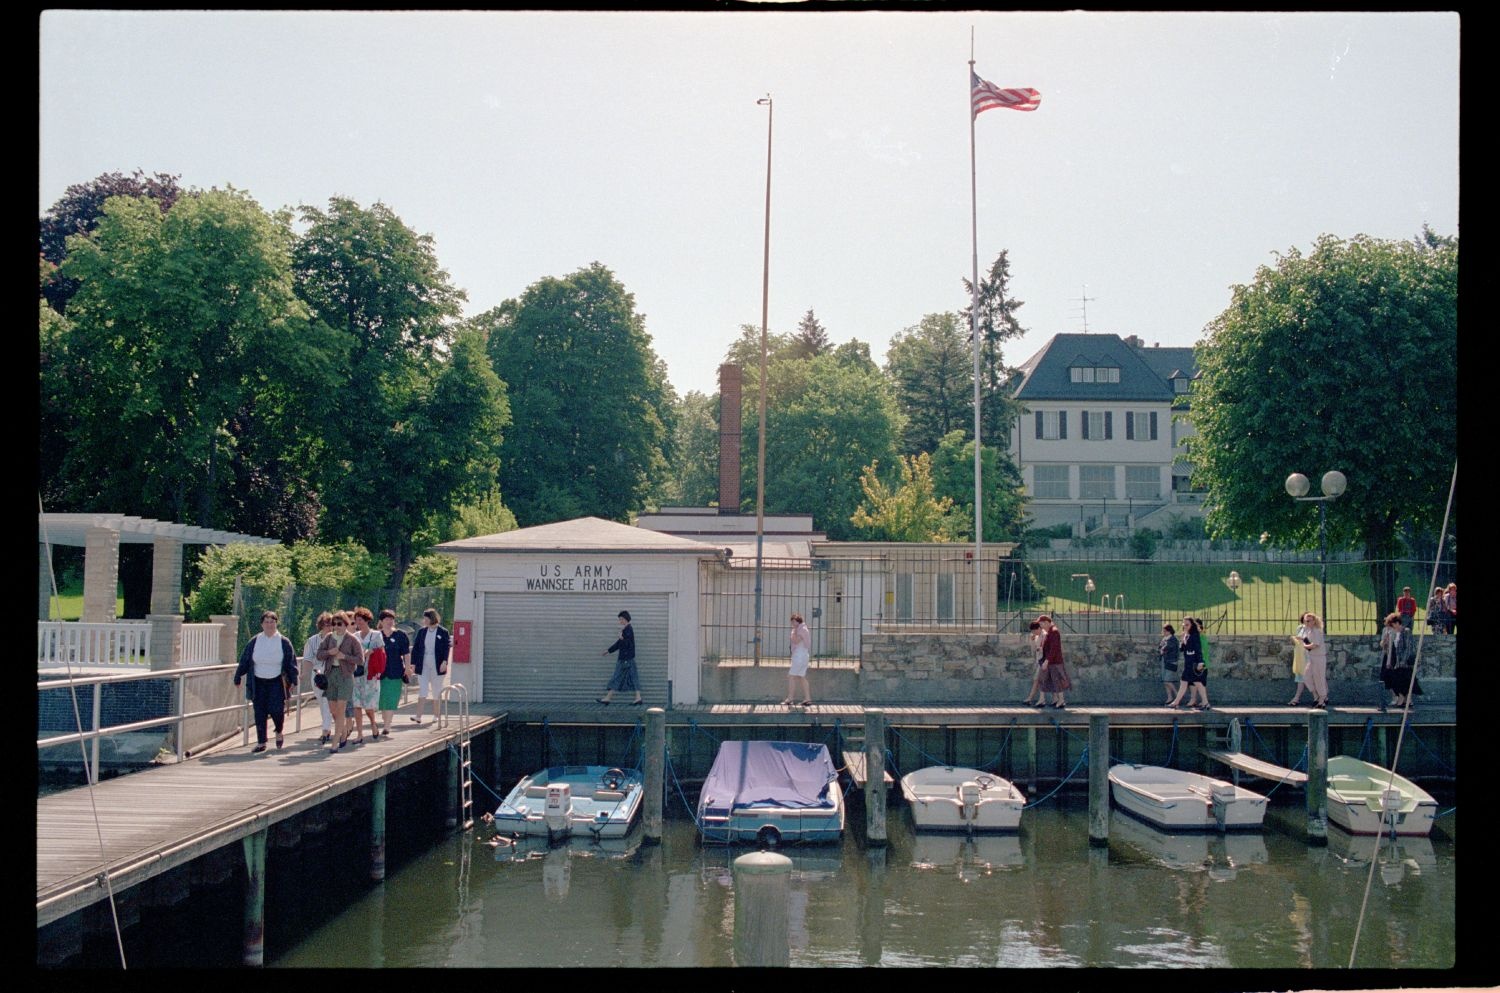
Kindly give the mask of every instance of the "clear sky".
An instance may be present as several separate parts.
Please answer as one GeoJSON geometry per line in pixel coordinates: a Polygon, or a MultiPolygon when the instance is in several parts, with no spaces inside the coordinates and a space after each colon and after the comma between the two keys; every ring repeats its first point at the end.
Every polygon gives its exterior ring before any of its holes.
{"type": "Polygon", "coordinates": [[[187,187],[237,186],[269,209],[348,196],[365,205],[382,200],[419,233],[428,234],[472,315],[521,294],[531,283],[600,261],[631,291],[676,390],[716,391],[715,370],[742,324],[760,325],[768,112],[757,100],[772,95],[770,330],[791,331],[810,307],[836,343],[859,337],[882,364],[890,337],[929,313],[964,308],[971,262],[968,62],[972,27],[977,74],[998,85],[1036,87],[1043,97],[1036,113],[990,110],[976,119],[979,269],[1007,248],[1026,334],[1005,356],[1017,365],[1058,332],[1087,330],[1139,335],[1149,343],[1191,345],[1259,266],[1326,233],[1409,239],[1426,223],[1442,234],[1458,233],[1459,17],[1451,13],[1036,13],[934,12],[368,13],[46,11],[40,22],[39,213],[72,185],[111,171],[173,172],[187,187]]]}

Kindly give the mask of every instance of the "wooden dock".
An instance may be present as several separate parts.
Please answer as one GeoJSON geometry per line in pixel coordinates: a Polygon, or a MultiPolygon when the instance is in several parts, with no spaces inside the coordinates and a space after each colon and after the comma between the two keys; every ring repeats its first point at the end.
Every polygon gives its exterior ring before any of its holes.
{"type": "MultiPolygon", "coordinates": [[[[430,718],[421,726],[411,723],[411,707],[398,713],[390,736],[331,754],[320,738],[316,708],[301,732],[286,734],[286,748],[255,755],[237,742],[181,763],[105,780],[91,788],[81,787],[37,799],[37,927],[41,927],[106,897],[105,878],[116,893],[262,830],[286,818],[387,775],[391,771],[444,752],[459,734],[456,718],[439,730],[430,718]]],[[[476,704],[470,708],[469,734],[479,734],[505,719],[500,706],[476,704]]]]}
{"type": "Polygon", "coordinates": [[[1234,769],[1258,778],[1280,782],[1284,782],[1297,786],[1305,786],[1308,780],[1306,773],[1272,764],[1242,753],[1217,750],[1203,752],[1207,757],[1223,763],[1234,769]]]}

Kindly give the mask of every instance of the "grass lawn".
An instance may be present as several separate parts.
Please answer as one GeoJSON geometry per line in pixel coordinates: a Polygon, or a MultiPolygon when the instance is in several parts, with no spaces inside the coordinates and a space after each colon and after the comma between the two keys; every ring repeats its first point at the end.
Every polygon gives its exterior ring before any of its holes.
{"type": "MultiPolygon", "coordinates": [[[[74,590],[60,590],[58,595],[50,597],[49,619],[75,621],[81,618],[83,606],[83,595],[82,588],[74,590]]],[[[123,617],[124,609],[123,593],[117,597],[116,610],[116,617],[123,617]]]]}
{"type": "MultiPolygon", "coordinates": [[[[1031,568],[1048,593],[1037,609],[1068,613],[1101,608],[1161,612],[1166,622],[1178,627],[1183,614],[1201,617],[1215,629],[1226,633],[1291,634],[1302,611],[1322,612],[1318,564],[1251,563],[1093,562],[1032,562],[1031,568]],[[1091,597],[1085,596],[1085,579],[1071,576],[1085,571],[1097,587],[1091,597]],[[1236,592],[1226,582],[1231,570],[1238,571],[1242,583],[1236,592]]],[[[1327,590],[1329,618],[1324,619],[1330,634],[1374,634],[1376,610],[1374,589],[1365,563],[1330,563],[1327,590]]],[[[1400,572],[1396,584],[1424,588],[1429,577],[1400,572]]]]}

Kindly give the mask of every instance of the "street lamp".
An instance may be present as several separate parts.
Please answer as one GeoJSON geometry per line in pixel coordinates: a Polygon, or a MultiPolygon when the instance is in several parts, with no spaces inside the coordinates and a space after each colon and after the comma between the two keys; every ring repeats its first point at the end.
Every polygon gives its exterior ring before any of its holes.
{"type": "Polygon", "coordinates": [[[1070,578],[1075,579],[1081,578],[1085,580],[1086,606],[1086,630],[1091,631],[1091,601],[1092,593],[1096,590],[1096,586],[1091,576],[1086,574],[1071,574],[1070,578]]]}
{"type": "MultiPolygon", "coordinates": [[[[1236,570],[1231,570],[1226,580],[1227,584],[1235,598],[1231,606],[1237,605],[1238,599],[1238,592],[1242,582],[1240,575],[1236,570]]],[[[1233,627],[1232,621],[1231,626],[1233,627]]]]}
{"type": "Polygon", "coordinates": [[[1322,495],[1316,497],[1306,496],[1310,489],[1310,483],[1307,477],[1300,473],[1294,473],[1288,476],[1284,484],[1287,493],[1297,502],[1317,502],[1320,514],[1320,578],[1322,611],[1321,615],[1326,633],[1329,625],[1326,594],[1326,504],[1344,494],[1347,486],[1347,480],[1343,473],[1337,470],[1330,470],[1321,477],[1320,485],[1322,495]]]}

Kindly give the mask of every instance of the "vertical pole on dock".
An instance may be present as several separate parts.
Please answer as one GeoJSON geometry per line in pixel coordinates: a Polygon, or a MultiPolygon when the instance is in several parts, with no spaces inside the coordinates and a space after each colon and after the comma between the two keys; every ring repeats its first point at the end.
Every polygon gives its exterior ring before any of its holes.
{"type": "Polygon", "coordinates": [[[450,741],[448,749],[447,800],[446,806],[445,827],[449,830],[455,830],[459,822],[461,785],[460,776],[460,762],[457,750],[450,741]]]}
{"type": "Polygon", "coordinates": [[[1109,835],[1109,723],[1107,713],[1092,713],[1089,719],[1089,833],[1091,846],[1107,846],[1109,835]]]}
{"type": "Polygon", "coordinates": [[[1037,728],[1032,725],[1024,729],[1025,754],[1023,764],[1020,771],[1024,780],[1034,793],[1037,785],[1037,728]]]}
{"type": "Polygon", "coordinates": [[[665,710],[660,707],[650,707],[646,713],[645,736],[645,755],[643,811],[644,831],[643,844],[660,844],[663,834],[665,787],[665,710]]]}
{"type": "Polygon", "coordinates": [[[258,967],[264,965],[264,922],[266,853],[268,829],[262,829],[242,839],[246,868],[244,904],[243,965],[258,967]]]}
{"type": "Polygon", "coordinates": [[[887,842],[886,790],[884,781],[886,764],[886,728],[883,709],[865,709],[865,772],[866,844],[875,847],[884,846],[887,842]]]}
{"type": "Polygon", "coordinates": [[[371,795],[370,878],[372,882],[382,882],[385,877],[385,851],[387,779],[383,776],[373,782],[371,795]]]}
{"type": "Polygon", "coordinates": [[[1314,844],[1326,844],[1327,832],[1327,802],[1328,716],[1326,710],[1314,709],[1308,715],[1308,778],[1306,789],[1308,840],[1314,844]]]}
{"type": "Polygon", "coordinates": [[[742,967],[788,966],[790,962],[789,909],[789,880],[792,862],[786,855],[767,851],[739,856],[733,862],[734,896],[734,965],[742,967]]]}

